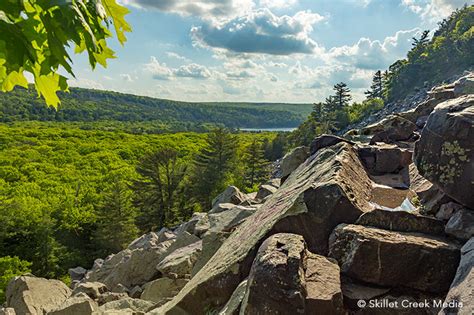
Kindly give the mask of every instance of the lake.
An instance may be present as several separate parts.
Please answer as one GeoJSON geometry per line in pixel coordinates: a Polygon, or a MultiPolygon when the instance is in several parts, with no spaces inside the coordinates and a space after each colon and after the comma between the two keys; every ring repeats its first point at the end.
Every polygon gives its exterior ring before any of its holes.
{"type": "Polygon", "coordinates": [[[255,132],[290,132],[295,130],[297,128],[295,127],[289,128],[238,128],[242,131],[255,132]]]}

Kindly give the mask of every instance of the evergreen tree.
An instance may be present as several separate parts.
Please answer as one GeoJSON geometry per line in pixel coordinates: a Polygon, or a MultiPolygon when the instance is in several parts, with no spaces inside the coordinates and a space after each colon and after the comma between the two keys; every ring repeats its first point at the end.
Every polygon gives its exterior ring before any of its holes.
{"type": "Polygon", "coordinates": [[[96,239],[100,246],[100,248],[104,250],[106,255],[117,252],[125,248],[138,234],[138,230],[135,224],[136,214],[136,210],[132,204],[132,193],[126,182],[120,179],[119,176],[114,176],[111,180],[111,184],[105,194],[103,203],[99,206],[98,223],[98,227],[95,234],[96,239]]]}
{"type": "Polygon", "coordinates": [[[365,94],[367,97],[367,99],[378,98],[383,98],[383,79],[382,72],[379,70],[374,74],[370,90],[366,91],[365,94]]]}
{"type": "Polygon", "coordinates": [[[421,35],[419,39],[418,39],[414,37],[411,39],[413,40],[412,45],[414,47],[422,46],[429,42],[429,41],[428,37],[430,32],[429,30],[425,30],[421,35]]]}
{"type": "Polygon", "coordinates": [[[269,163],[264,156],[264,152],[262,144],[259,141],[255,140],[246,148],[244,155],[244,163],[245,167],[244,174],[244,183],[247,188],[252,189],[255,185],[263,183],[268,177],[268,167],[269,163]]]}
{"type": "Polygon", "coordinates": [[[178,200],[177,199],[183,187],[183,181],[187,168],[186,164],[180,159],[177,151],[172,148],[165,148],[148,155],[143,159],[136,169],[137,173],[142,177],[133,183],[132,187],[135,192],[134,204],[140,211],[137,221],[140,228],[145,231],[157,229],[175,223],[176,219],[179,215],[176,208],[178,200]]]}
{"type": "Polygon", "coordinates": [[[237,149],[238,145],[237,138],[230,133],[227,129],[220,127],[212,130],[207,136],[205,147],[198,153],[195,159],[195,164],[194,173],[192,177],[192,181],[194,188],[194,194],[204,210],[210,209],[212,199],[225,188],[233,172],[237,157],[237,149]]]}
{"type": "Polygon", "coordinates": [[[283,157],[284,155],[288,140],[284,133],[278,133],[274,139],[270,142],[268,139],[264,139],[263,145],[262,145],[264,149],[264,158],[270,161],[275,161],[283,157]]]}
{"type": "Polygon", "coordinates": [[[336,107],[337,110],[342,110],[348,106],[352,98],[350,94],[350,90],[344,82],[341,82],[337,84],[333,87],[335,94],[334,99],[330,101],[331,105],[334,100],[336,107]]]}

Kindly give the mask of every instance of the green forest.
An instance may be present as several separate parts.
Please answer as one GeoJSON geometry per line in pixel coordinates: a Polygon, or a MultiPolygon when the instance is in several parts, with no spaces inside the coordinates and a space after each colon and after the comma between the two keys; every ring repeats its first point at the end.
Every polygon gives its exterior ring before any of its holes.
{"type": "Polygon", "coordinates": [[[233,134],[222,128],[215,129],[209,133],[177,133],[161,135],[136,135],[118,131],[82,130],[66,123],[56,126],[38,122],[23,122],[0,126],[0,252],[10,257],[0,258],[0,274],[12,274],[14,270],[27,269],[38,275],[50,277],[62,277],[67,273],[67,269],[78,265],[89,266],[96,257],[104,257],[121,249],[141,233],[167,226],[172,226],[183,220],[188,219],[194,211],[207,211],[211,200],[227,185],[234,184],[247,191],[253,191],[267,175],[248,174],[247,169],[257,169],[264,174],[270,159],[279,158],[283,153],[283,147],[278,145],[280,136],[270,133],[245,133],[233,134]],[[227,158],[222,161],[216,159],[217,155],[223,155],[227,158]],[[250,155],[260,159],[245,159],[250,155]],[[207,199],[201,197],[205,190],[207,199]]]}
{"type": "Polygon", "coordinates": [[[187,131],[203,131],[208,130],[209,125],[220,125],[232,128],[249,128],[296,127],[306,118],[311,111],[311,104],[234,103],[194,103],[182,102],[131,95],[108,91],[104,91],[75,88],[71,88],[70,93],[60,93],[61,104],[56,112],[54,108],[45,106],[44,101],[37,97],[36,91],[31,87],[30,89],[18,88],[8,93],[0,93],[0,122],[23,121],[36,120],[40,121],[71,122],[85,122],[96,126],[106,122],[110,125],[118,126],[134,133],[149,133],[187,131]]]}

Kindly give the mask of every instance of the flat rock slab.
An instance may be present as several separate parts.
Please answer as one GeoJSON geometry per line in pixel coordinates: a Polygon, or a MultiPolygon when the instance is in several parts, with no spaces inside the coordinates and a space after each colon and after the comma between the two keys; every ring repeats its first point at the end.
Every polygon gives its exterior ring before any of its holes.
{"type": "Polygon", "coordinates": [[[456,271],[460,256],[459,246],[444,239],[415,233],[395,232],[356,225],[341,224],[334,230],[330,240],[330,256],[338,260],[342,272],[348,276],[365,282],[387,287],[406,287],[433,293],[442,293],[447,291],[456,271]]]}
{"type": "Polygon", "coordinates": [[[376,210],[369,212],[363,214],[355,223],[359,225],[370,226],[392,231],[409,232],[421,233],[440,236],[444,235],[444,221],[436,219],[432,217],[420,215],[405,211],[391,211],[376,209],[376,210]]]}
{"type": "Polygon", "coordinates": [[[445,300],[446,305],[440,314],[449,314],[470,315],[474,314],[474,268],[473,270],[474,262],[474,238],[471,238],[461,249],[462,254],[460,263],[456,273],[456,275],[445,300]]]}
{"type": "Polygon", "coordinates": [[[327,253],[329,235],[337,224],[354,222],[365,211],[370,211],[371,207],[369,203],[371,183],[355,151],[350,144],[342,143],[330,147],[319,150],[317,154],[309,158],[293,172],[278,191],[269,198],[258,210],[234,231],[209,261],[191,280],[172,301],[156,311],[161,314],[178,312],[196,314],[201,314],[211,307],[222,307],[230,297],[239,283],[248,276],[251,264],[261,243],[271,234],[282,232],[301,234],[306,241],[310,251],[317,253],[327,253]]]}

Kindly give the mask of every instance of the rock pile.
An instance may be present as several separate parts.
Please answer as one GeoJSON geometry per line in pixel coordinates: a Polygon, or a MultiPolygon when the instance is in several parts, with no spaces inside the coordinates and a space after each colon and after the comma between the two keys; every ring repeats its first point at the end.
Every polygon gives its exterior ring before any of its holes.
{"type": "Polygon", "coordinates": [[[143,235],[118,254],[97,260],[90,271],[80,267],[69,270],[73,281],[70,289],[58,280],[49,280],[27,275],[13,279],[6,290],[7,301],[0,314],[257,314],[470,314],[474,311],[474,201],[474,99],[472,74],[450,85],[434,89],[417,108],[388,117],[382,122],[354,131],[346,138],[324,135],[314,140],[310,148],[300,147],[287,154],[281,165],[282,180],[274,179],[262,185],[257,193],[245,194],[230,186],[213,201],[213,208],[205,213],[197,213],[187,222],[172,230],[165,229],[143,235]]]}

